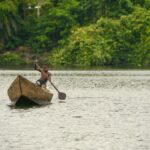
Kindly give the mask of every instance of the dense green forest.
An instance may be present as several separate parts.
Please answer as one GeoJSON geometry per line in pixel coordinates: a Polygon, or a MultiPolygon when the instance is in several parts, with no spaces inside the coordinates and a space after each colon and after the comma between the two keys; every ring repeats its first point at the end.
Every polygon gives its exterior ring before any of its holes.
{"type": "Polygon", "coordinates": [[[86,66],[110,66],[115,67],[119,66],[142,67],[150,67],[150,0],[0,0],[0,65],[21,65],[32,64],[37,59],[43,63],[47,63],[52,66],[77,66],[81,67],[86,66]]]}

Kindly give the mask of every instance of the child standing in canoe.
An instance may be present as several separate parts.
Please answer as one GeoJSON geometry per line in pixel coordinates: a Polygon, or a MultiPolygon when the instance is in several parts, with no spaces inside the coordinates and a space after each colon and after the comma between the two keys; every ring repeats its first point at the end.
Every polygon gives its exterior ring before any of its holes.
{"type": "Polygon", "coordinates": [[[41,87],[46,89],[46,85],[47,81],[50,81],[51,83],[51,74],[52,73],[48,72],[48,66],[46,65],[44,65],[42,69],[36,62],[35,66],[35,70],[39,71],[41,74],[41,75],[40,79],[36,81],[37,82],[35,83],[41,87]]]}

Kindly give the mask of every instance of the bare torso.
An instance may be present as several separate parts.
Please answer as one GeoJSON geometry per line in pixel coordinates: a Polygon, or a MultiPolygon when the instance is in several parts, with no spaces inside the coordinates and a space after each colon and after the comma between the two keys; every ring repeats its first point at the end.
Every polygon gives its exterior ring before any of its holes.
{"type": "Polygon", "coordinates": [[[42,85],[46,87],[47,80],[48,81],[52,82],[51,81],[51,73],[48,72],[48,69],[44,69],[43,67],[43,69],[37,64],[35,64],[35,70],[39,70],[37,71],[41,72],[41,76],[39,80],[37,80],[41,83],[41,87],[42,85]]]}

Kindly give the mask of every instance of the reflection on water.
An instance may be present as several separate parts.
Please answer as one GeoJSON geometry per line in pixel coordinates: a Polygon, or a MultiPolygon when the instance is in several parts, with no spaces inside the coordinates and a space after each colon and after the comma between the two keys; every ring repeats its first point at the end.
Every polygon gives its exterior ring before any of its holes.
{"type": "Polygon", "coordinates": [[[34,82],[38,79],[39,75],[37,72],[31,71],[0,71],[0,146],[1,146],[0,150],[56,150],[149,150],[150,148],[150,101],[150,71],[53,71],[53,81],[60,90],[67,93],[67,97],[66,101],[59,101],[57,97],[57,93],[50,84],[49,87],[54,94],[54,97],[51,104],[43,107],[19,108],[12,108],[8,106],[10,102],[7,96],[7,90],[12,81],[15,79],[16,75],[21,74],[30,80],[34,82]]]}

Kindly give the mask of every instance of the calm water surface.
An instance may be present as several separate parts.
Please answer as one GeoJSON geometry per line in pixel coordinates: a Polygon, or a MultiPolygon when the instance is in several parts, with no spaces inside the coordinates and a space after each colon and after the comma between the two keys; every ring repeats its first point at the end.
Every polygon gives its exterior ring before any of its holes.
{"type": "Polygon", "coordinates": [[[15,79],[16,75],[21,74],[31,81],[35,82],[39,75],[36,71],[4,71],[0,70],[0,150],[150,150],[150,71],[53,71],[53,81],[56,85],[62,91],[66,92],[68,96],[65,102],[60,102],[57,98],[57,92],[49,85],[50,90],[55,94],[51,105],[42,107],[24,108],[12,108],[8,106],[10,102],[7,94],[7,90],[12,81],[15,79]]]}

